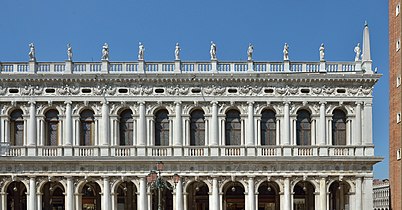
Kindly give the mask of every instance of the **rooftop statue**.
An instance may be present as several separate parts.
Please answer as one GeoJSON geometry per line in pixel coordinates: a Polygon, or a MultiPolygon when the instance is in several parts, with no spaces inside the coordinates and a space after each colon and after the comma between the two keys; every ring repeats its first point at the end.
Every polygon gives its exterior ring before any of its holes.
{"type": "Polygon", "coordinates": [[[29,53],[28,56],[29,54],[29,59],[30,61],[34,61],[36,60],[35,53],[35,48],[34,43],[30,43],[29,45],[30,49],[29,53]]]}
{"type": "Polygon", "coordinates": [[[283,51],[284,59],[286,61],[290,60],[289,59],[289,47],[287,43],[285,43],[283,51]]]}
{"type": "Polygon", "coordinates": [[[72,60],[73,54],[72,47],[70,43],[68,44],[67,45],[67,60],[70,61],[72,60]]]}
{"type": "Polygon", "coordinates": [[[108,61],[109,59],[109,48],[107,43],[106,42],[103,46],[102,51],[102,60],[104,60],[108,61]]]}
{"type": "Polygon", "coordinates": [[[248,57],[248,61],[251,61],[252,60],[253,52],[253,46],[250,42],[248,48],[247,53],[248,57]]]}
{"type": "Polygon", "coordinates": [[[217,50],[216,48],[216,44],[212,41],[211,40],[210,52],[211,60],[215,60],[217,59],[216,54],[217,50]]]}
{"type": "Polygon", "coordinates": [[[361,52],[360,43],[359,43],[355,46],[354,51],[356,53],[355,57],[355,61],[359,61],[360,60],[360,56],[361,52]]]}
{"type": "Polygon", "coordinates": [[[138,58],[138,60],[144,60],[144,53],[145,49],[143,44],[140,42],[139,43],[138,58]]]}
{"type": "Polygon", "coordinates": [[[319,49],[320,61],[325,61],[325,48],[323,43],[322,43],[319,49]]]}
{"type": "Polygon", "coordinates": [[[176,42],[175,53],[175,60],[180,60],[180,53],[181,49],[178,42],[177,44],[176,42]]]}

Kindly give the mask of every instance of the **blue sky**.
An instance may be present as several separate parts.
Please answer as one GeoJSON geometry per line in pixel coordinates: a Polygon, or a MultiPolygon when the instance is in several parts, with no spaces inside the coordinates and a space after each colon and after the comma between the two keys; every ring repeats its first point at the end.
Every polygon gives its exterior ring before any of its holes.
{"type": "Polygon", "coordinates": [[[168,1],[146,0],[119,0],[111,1],[89,0],[42,0],[38,1],[20,0],[3,0],[0,4],[0,61],[28,61],[28,43],[35,42],[38,61],[62,61],[66,59],[66,43],[72,43],[75,61],[100,61],[102,44],[108,42],[110,49],[110,59],[115,61],[136,60],[138,41],[143,42],[146,48],[145,59],[155,61],[159,60],[164,61],[173,60],[174,44],[179,41],[182,49],[181,60],[209,60],[209,44],[212,39],[218,45],[218,60],[245,60],[248,42],[254,43],[254,59],[258,61],[281,61],[283,45],[286,41],[290,46],[290,59],[296,61],[318,61],[318,49],[321,43],[325,43],[327,61],[352,61],[354,57],[353,49],[357,42],[362,42],[362,32],[365,19],[370,25],[373,66],[378,68],[383,76],[375,88],[374,93],[373,117],[374,141],[376,148],[376,155],[385,157],[383,163],[375,165],[375,178],[388,178],[388,102],[388,1],[380,0],[339,0],[335,1],[323,0],[284,0],[280,1],[266,0],[172,0],[168,1]]]}

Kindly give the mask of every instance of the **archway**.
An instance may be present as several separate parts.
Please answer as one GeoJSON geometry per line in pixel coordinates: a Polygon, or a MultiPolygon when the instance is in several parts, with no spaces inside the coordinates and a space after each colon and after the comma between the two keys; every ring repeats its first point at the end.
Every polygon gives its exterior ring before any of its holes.
{"type": "Polygon", "coordinates": [[[234,182],[230,181],[232,182],[228,182],[224,188],[224,210],[243,210],[246,208],[245,205],[245,197],[244,193],[245,191],[243,185],[239,182],[234,182]]]}
{"type": "Polygon", "coordinates": [[[293,194],[294,192],[293,201],[293,210],[314,210],[315,208],[315,194],[314,196],[315,189],[313,185],[309,182],[305,181],[299,181],[294,187],[293,194]]]}
{"type": "Polygon", "coordinates": [[[279,194],[280,190],[279,186],[274,182],[270,182],[266,181],[259,186],[258,191],[258,210],[279,210],[280,208],[280,198],[279,194]]]}
{"type": "Polygon", "coordinates": [[[82,210],[101,210],[101,194],[100,196],[101,191],[100,186],[95,182],[87,182],[83,187],[81,192],[82,194],[82,210]]]}
{"type": "Polygon", "coordinates": [[[27,208],[27,197],[26,195],[27,191],[26,187],[22,182],[18,181],[13,181],[15,182],[10,183],[8,187],[7,188],[7,209],[14,210],[26,210],[27,208]]]}
{"type": "Polygon", "coordinates": [[[65,201],[64,188],[61,183],[57,182],[47,182],[43,187],[43,194],[42,201],[43,199],[42,208],[44,210],[64,210],[65,206],[65,201]]]}
{"type": "Polygon", "coordinates": [[[208,210],[209,208],[209,189],[207,185],[203,182],[199,181],[198,182],[194,182],[189,185],[191,186],[188,186],[187,199],[187,205],[188,205],[187,209],[196,210],[208,210]]]}
{"type": "Polygon", "coordinates": [[[349,195],[350,190],[350,186],[347,182],[343,181],[342,182],[336,181],[335,181],[330,185],[329,190],[330,201],[329,205],[331,210],[341,210],[346,209],[350,206],[349,195]]]}
{"type": "Polygon", "coordinates": [[[117,209],[120,210],[137,210],[137,197],[136,193],[137,191],[136,187],[133,182],[129,182],[125,181],[127,182],[123,182],[118,186],[117,191],[117,209]]]}

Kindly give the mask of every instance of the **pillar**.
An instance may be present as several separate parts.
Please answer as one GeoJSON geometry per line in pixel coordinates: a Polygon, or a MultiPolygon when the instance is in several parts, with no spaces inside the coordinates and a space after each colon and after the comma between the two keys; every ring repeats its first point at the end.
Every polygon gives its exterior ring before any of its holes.
{"type": "Polygon", "coordinates": [[[282,145],[288,145],[290,144],[290,140],[289,136],[290,132],[290,121],[289,110],[289,106],[290,102],[284,102],[284,115],[283,132],[283,138],[282,145]]]}
{"type": "Polygon", "coordinates": [[[362,144],[361,139],[361,130],[362,126],[361,121],[361,102],[357,102],[356,105],[355,125],[354,134],[354,145],[360,145],[362,144]]]}
{"type": "Polygon", "coordinates": [[[213,146],[217,146],[218,144],[219,135],[218,124],[218,102],[214,101],[210,103],[212,103],[212,109],[211,126],[211,136],[210,145],[213,146]]]}
{"type": "Polygon", "coordinates": [[[363,115],[363,121],[364,119],[363,126],[363,144],[366,145],[371,145],[372,143],[372,104],[370,103],[366,103],[364,104],[363,115]]]}
{"type": "Polygon", "coordinates": [[[37,209],[40,210],[42,209],[42,199],[43,193],[37,193],[37,202],[36,200],[37,205],[37,209]]]}
{"type": "Polygon", "coordinates": [[[183,189],[181,177],[179,181],[176,185],[176,210],[183,210],[183,189]]]}
{"type": "Polygon", "coordinates": [[[101,145],[109,145],[109,140],[110,136],[109,135],[110,131],[109,120],[109,109],[108,102],[104,101],[102,105],[102,129],[101,142],[100,140],[101,145]]]}
{"type": "Polygon", "coordinates": [[[249,177],[248,182],[248,207],[249,205],[248,209],[250,210],[254,210],[256,209],[255,192],[254,177],[249,177]]]}
{"type": "Polygon", "coordinates": [[[137,134],[138,132],[138,142],[137,142],[139,146],[145,146],[146,144],[146,116],[145,102],[139,102],[139,116],[138,129],[137,134]]]}
{"type": "Polygon", "coordinates": [[[217,177],[213,177],[212,184],[212,202],[210,204],[211,208],[209,209],[214,210],[220,210],[219,193],[219,188],[218,179],[217,177]]]}
{"type": "Polygon", "coordinates": [[[181,102],[175,102],[175,109],[176,115],[174,127],[174,132],[173,145],[175,146],[179,146],[183,145],[182,134],[182,109],[181,102]]]}
{"type": "Polygon", "coordinates": [[[28,210],[36,210],[36,179],[35,177],[30,177],[29,184],[29,189],[28,206],[28,210]]]}
{"type": "Polygon", "coordinates": [[[356,207],[355,208],[356,210],[358,209],[362,209],[362,182],[361,177],[357,177],[355,181],[356,185],[355,200],[356,201],[355,204],[356,207]]]}
{"type": "Polygon", "coordinates": [[[138,207],[139,210],[148,210],[148,203],[147,186],[147,181],[145,175],[144,177],[140,177],[140,184],[139,188],[140,188],[139,192],[138,207]]]}
{"type": "Polygon", "coordinates": [[[326,143],[326,129],[325,112],[325,102],[320,102],[320,107],[319,124],[320,122],[319,131],[319,139],[318,144],[321,145],[325,145],[326,143]]]}
{"type": "Polygon", "coordinates": [[[36,102],[30,102],[30,108],[29,115],[30,113],[29,120],[29,128],[28,141],[28,145],[31,146],[35,146],[36,144],[36,129],[37,131],[36,124],[36,102]]]}
{"type": "Polygon", "coordinates": [[[248,115],[247,122],[248,126],[247,127],[246,144],[247,146],[251,146],[255,145],[254,134],[254,105],[253,107],[254,102],[248,102],[248,115]]]}
{"type": "Polygon", "coordinates": [[[103,177],[104,184],[103,201],[103,209],[107,210],[111,209],[111,204],[110,199],[111,201],[110,190],[110,184],[109,177],[103,177]]]}
{"type": "Polygon", "coordinates": [[[65,138],[64,145],[69,146],[70,146],[73,144],[72,135],[73,134],[72,127],[72,113],[71,102],[66,102],[65,121],[65,138]]]}
{"type": "Polygon", "coordinates": [[[363,204],[362,209],[373,209],[373,183],[373,178],[371,177],[364,177],[362,189],[362,202],[363,204]]]}
{"type": "Polygon", "coordinates": [[[65,209],[68,210],[74,210],[74,186],[73,177],[67,177],[67,187],[66,192],[65,209]]]}
{"type": "Polygon", "coordinates": [[[320,182],[320,192],[319,196],[320,202],[319,201],[320,205],[320,209],[327,209],[327,200],[326,183],[326,179],[325,177],[321,177],[320,182]]]}
{"type": "Polygon", "coordinates": [[[1,210],[7,210],[7,194],[6,192],[2,192],[0,193],[1,197],[1,210]]]}
{"type": "Polygon", "coordinates": [[[284,197],[283,210],[291,210],[291,197],[290,190],[291,192],[290,187],[290,178],[288,177],[287,176],[284,180],[284,197]]]}

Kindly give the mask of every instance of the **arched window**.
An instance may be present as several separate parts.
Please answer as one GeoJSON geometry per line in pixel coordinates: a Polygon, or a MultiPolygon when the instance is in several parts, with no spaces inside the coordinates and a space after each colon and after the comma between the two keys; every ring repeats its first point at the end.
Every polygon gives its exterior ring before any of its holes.
{"type": "Polygon", "coordinates": [[[265,110],[262,112],[261,121],[261,145],[275,145],[276,143],[276,113],[271,110],[265,110]]]}
{"type": "Polygon", "coordinates": [[[343,111],[339,109],[335,109],[333,112],[332,123],[332,144],[335,145],[346,145],[346,115],[343,111]]]}
{"type": "Polygon", "coordinates": [[[58,115],[59,115],[58,111],[54,109],[50,109],[52,110],[47,111],[45,115],[45,131],[46,129],[45,144],[47,146],[55,146],[59,145],[58,137],[59,125],[59,119],[58,115]]]}
{"type": "Polygon", "coordinates": [[[133,145],[133,122],[132,111],[129,109],[128,109],[121,112],[120,117],[120,145],[122,146],[133,145]]]}
{"type": "Polygon", "coordinates": [[[83,146],[90,146],[94,144],[94,112],[91,110],[87,110],[89,109],[82,111],[80,115],[80,125],[81,123],[80,130],[81,128],[80,137],[80,145],[83,146]]]}
{"type": "Polygon", "coordinates": [[[205,123],[204,112],[201,110],[193,110],[195,111],[191,112],[190,126],[190,145],[193,146],[201,146],[205,145],[205,123]]]}
{"type": "Polygon", "coordinates": [[[15,110],[11,113],[10,126],[10,145],[13,146],[22,146],[24,141],[24,125],[23,114],[22,110],[18,109],[16,110],[15,110]]]}
{"type": "Polygon", "coordinates": [[[236,110],[231,110],[226,113],[225,132],[225,145],[241,145],[241,127],[240,112],[236,110]]]}
{"type": "Polygon", "coordinates": [[[296,144],[299,145],[311,145],[311,121],[310,114],[308,111],[304,110],[301,110],[297,112],[296,132],[296,144]]]}
{"type": "Polygon", "coordinates": [[[159,110],[155,115],[155,146],[169,146],[169,122],[168,111],[164,109],[163,110],[159,110]]]}

